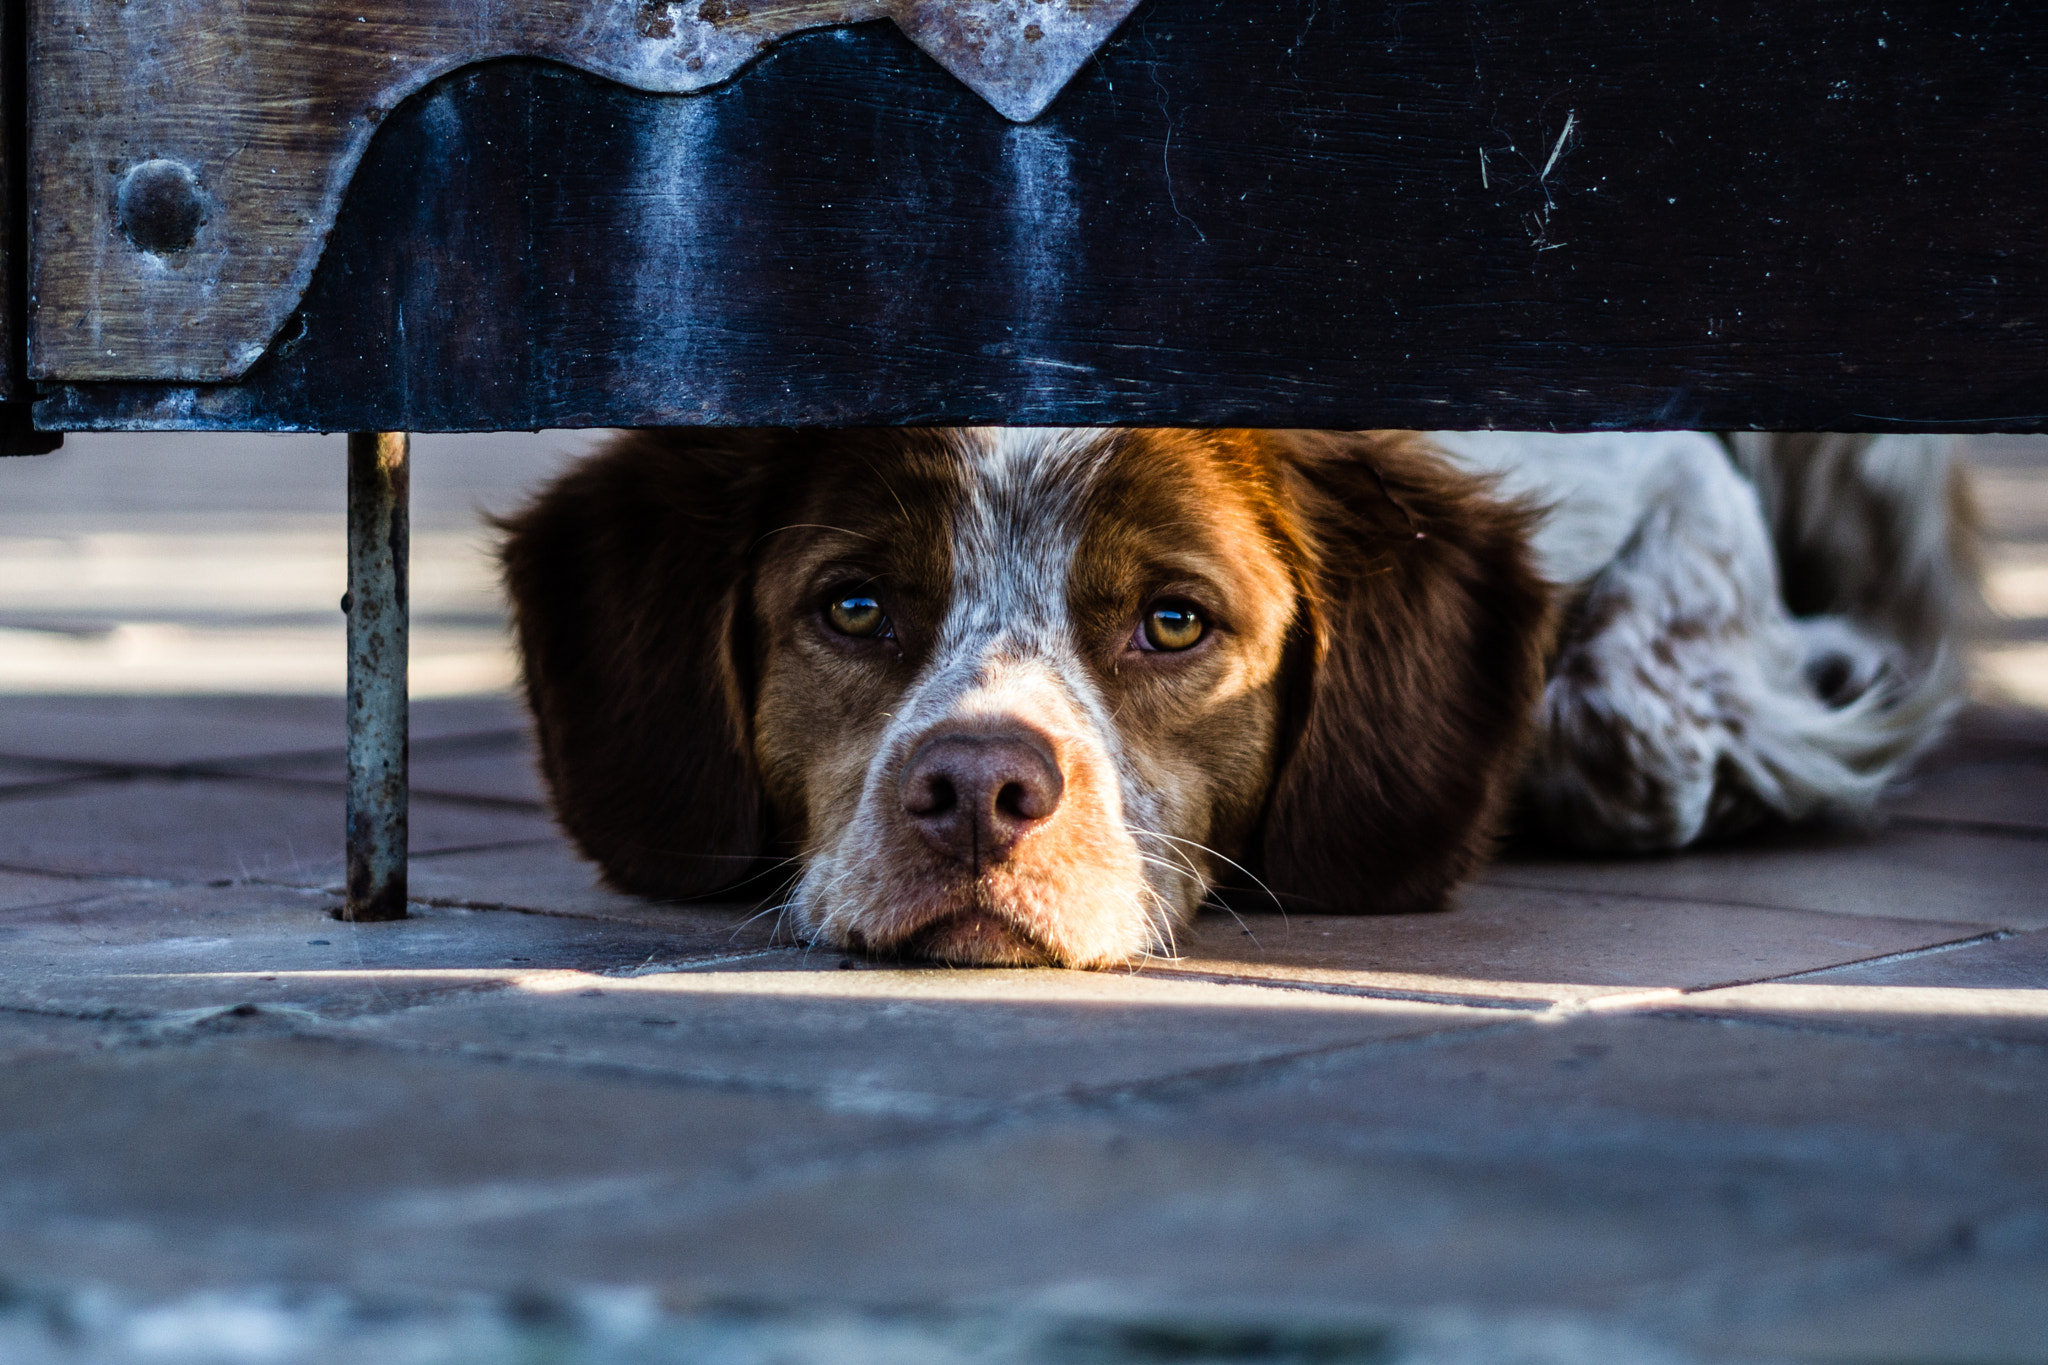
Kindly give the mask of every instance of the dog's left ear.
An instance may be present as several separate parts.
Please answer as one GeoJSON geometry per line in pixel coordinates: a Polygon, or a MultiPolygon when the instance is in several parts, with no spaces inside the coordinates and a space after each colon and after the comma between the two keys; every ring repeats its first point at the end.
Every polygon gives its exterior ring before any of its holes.
{"type": "Polygon", "coordinates": [[[690,430],[628,433],[562,477],[502,527],[507,533],[501,554],[544,771],[559,821],[614,887],[637,894],[680,898],[716,892],[754,873],[773,835],[751,743],[751,687],[745,601],[748,551],[757,536],[759,511],[777,481],[775,433],[690,430]]]}
{"type": "Polygon", "coordinates": [[[1514,781],[1541,692],[1552,607],[1527,545],[1533,513],[1491,497],[1485,483],[1454,470],[1418,437],[1403,433],[1289,433],[1281,439],[1280,482],[1302,565],[1304,609],[1298,618],[1287,747],[1265,819],[1261,858],[1272,889],[1333,911],[1389,913],[1439,909],[1450,889],[1486,855],[1514,781]]]}

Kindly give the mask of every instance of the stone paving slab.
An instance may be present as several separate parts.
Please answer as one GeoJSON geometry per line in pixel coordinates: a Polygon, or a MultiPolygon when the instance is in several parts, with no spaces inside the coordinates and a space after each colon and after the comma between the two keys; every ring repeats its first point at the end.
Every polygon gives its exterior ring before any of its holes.
{"type": "Polygon", "coordinates": [[[1574,1365],[1593,1360],[1670,1365],[1678,1358],[1657,1344],[1601,1325],[1537,1313],[1482,1318],[1469,1312],[1352,1306],[1340,1314],[1257,1313],[1232,1319],[1199,1310],[1179,1313],[1095,1302],[953,1311],[868,1309],[813,1304],[768,1306],[752,1300],[672,1314],[643,1289],[590,1286],[566,1290],[442,1296],[388,1293],[369,1298],[253,1291],[204,1291],[161,1302],[138,1303],[129,1295],[56,1291],[22,1294],[0,1312],[0,1346],[30,1365],[61,1359],[104,1365],[144,1365],[162,1358],[159,1342],[189,1342],[217,1325],[231,1324],[246,1335],[293,1342],[306,1357],[337,1365],[388,1365],[393,1360],[527,1365],[536,1360],[679,1362],[701,1365],[1078,1365],[1082,1362],[1186,1360],[1372,1365],[1574,1365]]]}
{"type": "Polygon", "coordinates": [[[522,737],[517,746],[503,752],[454,754],[429,753],[421,757],[411,779],[415,792],[484,798],[494,801],[527,803],[537,811],[546,811],[546,794],[531,754],[527,750],[522,737]]]}
{"type": "Polygon", "coordinates": [[[2007,764],[2032,762],[2048,767],[2048,713],[2033,708],[2010,705],[1975,704],[1965,709],[1956,718],[1944,740],[1919,762],[1908,784],[1908,790],[1933,772],[1981,763],[2007,764]]]}
{"type": "Polygon", "coordinates": [[[107,892],[106,886],[96,881],[71,877],[55,877],[0,869],[0,912],[21,907],[48,905],[90,898],[107,892]]]}
{"type": "Polygon", "coordinates": [[[2015,706],[1972,706],[1959,715],[1944,741],[1922,759],[1908,779],[1885,799],[1882,807],[1889,816],[1919,822],[2037,832],[2048,838],[2048,713],[2015,706]]]}
{"type": "MultiPolygon", "coordinates": [[[[1586,1312],[1674,1339],[1805,1315],[1880,1283],[1904,1287],[1977,1258],[1991,1274],[2028,1248],[2025,1212],[2041,1209],[2040,1049],[2004,1055],[1674,1021],[1584,1016],[1304,1061],[1265,1076],[1192,1077],[1046,1126],[848,1131],[844,1110],[758,1106],[773,1096],[657,1083],[577,1067],[517,1066],[236,1036],[92,1061],[64,1072],[62,1113],[0,1098],[0,1165],[40,1175],[6,1194],[15,1217],[0,1219],[0,1262],[103,1277],[176,1275],[179,1283],[344,1282],[372,1286],[650,1282],[676,1303],[742,1295],[773,1301],[985,1305],[1109,1302],[1298,1314],[1367,1302],[1586,1312]],[[131,1161],[116,1134],[132,1130],[144,1114],[150,1151],[131,1161]]],[[[1,1084],[35,1085],[35,1068],[17,1068],[1,1084]]]]}
{"type": "MultiPolygon", "coordinates": [[[[1580,1013],[1480,1035],[1448,1035],[1427,1047],[1372,1050],[1304,1065],[1192,1101],[1161,1106],[1157,1120],[1175,1132],[1196,1126],[1216,1136],[1316,1150],[1434,1157],[1465,1164],[1607,1169],[1619,1179],[1627,1162],[1696,1166],[1698,1179],[1743,1183],[1751,1174],[1826,1187],[1830,1179],[1935,1202],[1924,1227],[1947,1235],[1949,1212],[1989,1221],[2048,1206],[2048,1047],[1995,1047],[1893,1031],[1835,1032],[1779,1021],[1692,1017],[1658,1013],[1580,1013]]],[[[1858,1211],[1854,1199],[1833,1212],[1874,1236],[1881,1206],[1858,1211]]]]}
{"type": "Polygon", "coordinates": [[[1873,1212],[1868,1188],[1750,1175],[1745,1200],[1679,1166],[1453,1166],[1420,1157],[1290,1148],[1280,1131],[1249,1141],[1186,1122],[1171,1132],[1089,1118],[1048,1128],[947,1132],[896,1118],[819,1110],[770,1095],[667,1087],[542,1068],[483,1068],[433,1057],[333,1051],[297,1039],[229,1040],[68,1061],[54,1101],[29,1105],[51,1064],[14,1066],[0,1084],[0,1160],[39,1178],[1,1191],[0,1266],[163,1286],[345,1282],[370,1288],[651,1283],[669,1300],[1009,1307],[1086,1300],[1202,1312],[1328,1313],[1371,1303],[1598,1313],[1679,1335],[1698,1326],[1695,1293],[1766,1295],[1789,1259],[1838,1274],[1868,1259],[1873,1226],[1896,1255],[1949,1230],[1948,1215],[1892,1196],[1873,1212]],[[144,1124],[149,1148],[131,1155],[120,1135],[144,1124]],[[325,1084],[315,1100],[299,1078],[316,1069],[325,1084]]]}
{"type": "MultiPolygon", "coordinates": [[[[0,703],[0,754],[86,763],[168,765],[238,761],[281,754],[340,753],[345,740],[343,699],[336,696],[13,696],[0,703]]],[[[412,736],[416,743],[454,734],[519,729],[526,723],[522,710],[510,698],[480,697],[416,702],[411,708],[412,736]]]]}
{"type": "MultiPolygon", "coordinates": [[[[729,1199],[737,1189],[850,1152],[880,1153],[928,1134],[928,1126],[896,1116],[827,1111],[792,1098],[712,1089],[653,1085],[564,1069],[483,1066],[461,1059],[261,1034],[262,1020],[228,1021],[216,1037],[60,1059],[27,1060],[0,1069],[0,1275],[171,1288],[221,1282],[468,1287],[507,1257],[523,1261],[536,1247],[515,1239],[537,1226],[564,1240],[594,1222],[599,1229],[660,1193],[677,1210],[729,1199]],[[235,1037],[230,1026],[245,1021],[258,1036],[235,1037]]],[[[552,1278],[546,1256],[532,1258],[533,1278],[552,1278]]]]}
{"type": "Polygon", "coordinates": [[[1939,1035],[1990,1042],[2048,1044],[2048,934],[2031,932],[1949,950],[1821,971],[1790,981],[1757,984],[1688,996],[1682,1007],[1685,1011],[1734,1016],[1758,1016],[1829,1028],[1855,1028],[1939,1035]]]}
{"type": "Polygon", "coordinates": [[[1886,803],[1892,816],[2035,832],[2040,837],[2048,840],[2048,762],[2027,759],[1986,762],[1948,768],[1921,776],[1886,803]]]}
{"type": "MultiPolygon", "coordinates": [[[[183,1029],[215,1012],[245,1006],[285,1010],[305,1021],[401,1009],[436,998],[509,988],[533,973],[625,972],[733,951],[736,943],[726,926],[674,916],[660,927],[503,912],[477,912],[416,906],[407,921],[351,925],[331,918],[332,897],[275,887],[176,887],[111,894],[33,910],[0,911],[0,1006],[139,1020],[176,1013],[165,1025],[183,1029]]],[[[763,934],[741,944],[761,947],[763,934]]]]}
{"type": "Polygon", "coordinates": [[[1992,990],[2031,989],[2048,994],[2048,935],[2036,933],[2010,935],[1941,952],[1915,954],[1876,962],[1850,965],[1814,973],[1802,979],[1813,983],[1992,990]]]}
{"type": "Polygon", "coordinates": [[[1874,915],[2018,929],[2048,928],[2048,840],[1900,825],[1869,834],[1794,833],[1663,857],[1587,860],[1517,858],[1499,863],[1481,877],[1486,885],[1602,895],[1656,897],[1818,911],[1845,916],[1874,915]]]}
{"type": "MultiPolygon", "coordinates": [[[[202,779],[182,780],[145,779],[84,785],[32,798],[18,797],[0,806],[0,863],[23,869],[109,876],[142,876],[194,882],[338,876],[342,847],[342,804],[338,793],[280,785],[202,779]]],[[[417,851],[474,846],[549,835],[553,823],[539,814],[477,809],[449,803],[415,799],[411,807],[412,844],[417,851]]]]}
{"type": "MultiPolygon", "coordinates": [[[[1405,1159],[1371,1160],[1260,1147],[1185,1128],[1179,1133],[1078,1125],[896,1153],[760,1194],[706,1219],[668,1257],[669,1272],[697,1297],[757,1294],[784,1301],[929,1302],[975,1305],[1085,1301],[1139,1303],[1228,1314],[1260,1309],[1305,1315],[1367,1304],[1465,1304],[1482,1311],[1546,1304],[1554,1310],[1613,1310],[1663,1283],[1760,1247],[1743,1222],[1697,1198],[1674,1198],[1666,1212],[1683,1218],[1688,1235],[1676,1238],[1632,1193],[1405,1159]]],[[[612,1248],[583,1248],[593,1273],[654,1253],[655,1227],[611,1228],[612,1248]]]]}
{"type": "Polygon", "coordinates": [[[1032,1104],[1104,1094],[1138,1083],[1237,1071],[1279,1059],[1332,1053],[1370,1043],[1498,1024],[1500,1011],[1124,974],[1029,970],[837,969],[838,955],[782,948],[713,967],[644,973],[623,979],[571,972],[521,974],[507,992],[363,1021],[350,1036],[464,1050],[491,1057],[620,1066],[707,1083],[756,1086],[811,1094],[835,1110],[982,1113],[976,1102],[1032,1104]]]}
{"type": "Polygon", "coordinates": [[[53,771],[51,766],[27,761],[0,759],[0,793],[13,794],[14,789],[48,785],[52,783],[67,780],[67,775],[60,771],[53,771]]]}
{"type": "Polygon", "coordinates": [[[1776,1359],[1819,1362],[1870,1361],[1982,1362],[1986,1365],[2024,1365],[2042,1360],[2048,1337],[2048,1260],[2027,1265],[2009,1266],[1956,1265],[1904,1283],[1891,1281],[1787,1317],[1703,1334],[1709,1347],[1776,1359]]]}
{"type": "Polygon", "coordinates": [[[99,1021],[18,1009],[7,1003],[0,1003],[0,1067],[31,1061],[66,1058],[116,1045],[126,1040],[109,1032],[99,1021]]]}
{"type": "Polygon", "coordinates": [[[693,1296],[750,1293],[785,1301],[1039,1302],[1085,1287],[1106,1299],[1307,1309],[1353,1303],[1466,1304],[1483,1311],[1540,1305],[1606,1313],[1681,1337],[1730,1320],[1766,1321],[1884,1281],[1903,1282],[1957,1263],[1958,1227],[1984,1230],[1983,1268],[2000,1270],[2016,1207],[2042,1208],[2041,1140],[2020,1088],[2040,1080],[2040,1065],[2003,1067],[1758,1029],[1763,1046],[1727,1049],[1699,1025],[1584,1020],[1387,1049],[1211,1093],[1186,1085],[1102,1118],[895,1153],[765,1191],[678,1235],[658,1200],[581,1237],[534,1239],[591,1278],[658,1261],[693,1296]],[[1462,1072],[1478,1057],[1502,1067],[1496,1090],[1533,1078],[1510,1103],[1476,1103],[1462,1072]],[[1636,1057],[1590,1097],[1580,1092],[1608,1055],[1636,1057]],[[1901,1125],[1886,1109],[1894,1086],[1917,1121],[1901,1125]],[[1818,1071],[1848,1067],[1831,1086],[1818,1071]],[[1736,1090],[1732,1115],[1716,1101],[1736,1090]]]}
{"type": "Polygon", "coordinates": [[[1451,911],[1433,916],[1204,915],[1184,948],[1185,956],[1155,970],[1442,998],[1532,1004],[1621,1000],[1782,975],[1954,941],[1987,927],[1871,916],[1852,918],[1806,911],[1667,899],[1545,891],[1495,883],[1465,888],[1451,911]]]}
{"type": "MultiPolygon", "coordinates": [[[[704,932],[726,934],[729,947],[751,943],[748,933],[772,930],[777,918],[754,902],[719,900],[683,904],[656,902],[612,891],[601,885],[596,867],[580,859],[563,837],[555,835],[512,846],[414,857],[408,871],[409,894],[416,899],[459,906],[516,908],[540,913],[613,919],[656,926],[675,924],[704,926],[704,932]]],[[[775,887],[764,884],[761,894],[765,900],[775,887]]]]}
{"type": "Polygon", "coordinates": [[[1835,984],[1800,981],[1753,985],[1696,994],[1672,1006],[1673,1012],[1728,1018],[1749,1017],[1822,1029],[1862,1029],[1885,1033],[1932,1034],[1991,1044],[2008,1043],[2048,1044],[2048,1001],[2039,985],[2014,989],[1835,984]]]}
{"type": "MultiPolygon", "coordinates": [[[[533,757],[527,731],[523,727],[459,731],[415,743],[410,758],[410,785],[415,796],[469,797],[504,803],[523,803],[539,813],[545,810],[546,796],[533,757]]],[[[340,788],[346,781],[345,755],[338,749],[293,760],[262,760],[236,768],[269,776],[328,782],[340,788]]]]}

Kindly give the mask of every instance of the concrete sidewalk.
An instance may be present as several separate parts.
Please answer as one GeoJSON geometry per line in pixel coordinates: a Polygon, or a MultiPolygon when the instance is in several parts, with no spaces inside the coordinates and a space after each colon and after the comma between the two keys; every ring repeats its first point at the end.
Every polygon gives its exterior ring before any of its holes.
{"type": "MultiPolygon", "coordinates": [[[[544,814],[516,708],[497,695],[429,699],[415,708],[413,919],[360,927],[331,920],[340,855],[340,701],[320,696],[0,696],[0,1361],[713,1361],[1972,1362],[2048,1362],[2048,714],[2013,704],[1979,706],[1877,830],[1798,833],[1665,860],[1500,862],[1441,917],[1205,919],[1180,959],[1129,973],[909,970],[776,946],[752,906],[659,906],[601,891],[544,814]]],[[[2022,511],[2043,480],[2029,450],[1990,450],[2008,568],[2048,543],[2022,511]]],[[[2002,628],[2015,658],[2034,642],[2024,620],[2002,628]]]]}

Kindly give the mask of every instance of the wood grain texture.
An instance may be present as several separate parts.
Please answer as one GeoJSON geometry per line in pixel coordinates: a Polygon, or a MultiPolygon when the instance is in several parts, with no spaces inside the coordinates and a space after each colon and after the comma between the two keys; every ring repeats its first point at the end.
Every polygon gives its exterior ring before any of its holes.
{"type": "Polygon", "coordinates": [[[20,358],[25,320],[15,279],[22,263],[16,195],[24,112],[20,102],[23,52],[17,41],[20,18],[17,5],[0,7],[0,403],[12,403],[26,397],[20,358]]]}
{"type": "Polygon", "coordinates": [[[1132,7],[1131,0],[356,0],[345,6],[317,0],[34,0],[35,374],[46,379],[235,379],[265,348],[302,294],[350,179],[379,122],[406,97],[443,73],[481,61],[512,56],[547,57],[644,91],[701,91],[733,76],[777,38],[806,29],[891,17],[926,50],[1012,118],[1034,116],[1132,7]],[[137,171],[158,217],[137,229],[137,171]]]}
{"type": "Polygon", "coordinates": [[[656,98],[540,63],[503,63],[447,76],[387,120],[357,175],[317,276],[279,341],[238,386],[69,386],[42,407],[45,425],[456,429],[686,423],[1145,422],[1448,426],[2047,430],[2048,163],[2048,12],[1989,2],[1889,14],[1855,0],[1789,7],[1752,0],[1335,5],[1309,0],[1151,0],[1033,125],[1006,123],[884,25],[811,34],[782,43],[743,79],[694,98],[656,98]]]}
{"type": "Polygon", "coordinates": [[[0,457],[47,453],[61,444],[61,437],[33,429],[31,394],[25,375],[25,331],[26,305],[24,264],[25,218],[20,191],[21,168],[26,157],[26,116],[24,95],[25,41],[20,5],[0,4],[0,457]]]}

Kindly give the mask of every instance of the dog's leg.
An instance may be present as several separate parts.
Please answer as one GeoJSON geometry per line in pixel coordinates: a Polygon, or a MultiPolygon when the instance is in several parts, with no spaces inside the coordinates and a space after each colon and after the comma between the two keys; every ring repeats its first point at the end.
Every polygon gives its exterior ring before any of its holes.
{"type": "Polygon", "coordinates": [[[1807,463],[1751,452],[1777,520],[1768,524],[1758,491],[1708,442],[1667,458],[1633,533],[1614,559],[1585,586],[1561,641],[1527,778],[1530,821],[1553,836],[1583,846],[1629,849],[1674,848],[1775,815],[1785,818],[1867,811],[1883,788],[1939,730],[1957,695],[1952,638],[1958,598],[1945,457],[1871,442],[1833,447],[1807,463]],[[1780,590],[1771,525],[1783,525],[1801,551],[1799,591],[1824,583],[1835,614],[1796,619],[1780,590]],[[1933,530],[1911,518],[1913,499],[1930,479],[1941,494],[1933,530]],[[1814,500],[1830,498],[1840,506],[1841,527],[1814,500]]]}

